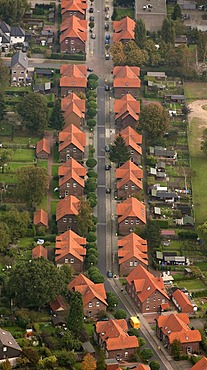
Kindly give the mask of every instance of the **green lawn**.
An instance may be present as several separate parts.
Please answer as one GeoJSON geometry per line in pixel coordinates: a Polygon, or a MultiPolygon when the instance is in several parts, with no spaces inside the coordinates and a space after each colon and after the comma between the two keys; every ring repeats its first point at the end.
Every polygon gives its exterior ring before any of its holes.
{"type": "Polygon", "coordinates": [[[186,100],[190,101],[200,99],[207,99],[207,83],[203,82],[185,82],[184,84],[184,88],[185,96],[186,100]]]}
{"type": "Polygon", "coordinates": [[[40,137],[35,137],[27,136],[21,137],[23,136],[15,136],[12,141],[11,138],[11,136],[5,136],[0,140],[4,143],[15,144],[33,144],[35,145],[40,139],[40,137]]]}
{"type": "Polygon", "coordinates": [[[45,196],[42,201],[39,207],[40,208],[41,208],[47,212],[47,196],[45,196]]]}
{"type": "Polygon", "coordinates": [[[55,215],[56,213],[56,208],[58,201],[54,201],[54,199],[51,203],[50,212],[51,215],[55,215]]]}
{"type": "Polygon", "coordinates": [[[38,160],[37,163],[38,167],[42,167],[46,169],[48,169],[48,160],[46,160],[40,159],[42,160],[38,160]]]}
{"type": "Polygon", "coordinates": [[[15,174],[1,173],[0,176],[0,181],[5,183],[6,184],[16,184],[17,182],[17,176],[16,178],[15,174]]]}
{"type": "Polygon", "coordinates": [[[52,168],[52,176],[58,176],[58,173],[59,165],[53,165],[52,168]]]}
{"type": "Polygon", "coordinates": [[[180,288],[184,288],[184,287],[189,290],[192,291],[198,290],[201,289],[205,289],[206,287],[204,283],[199,279],[188,279],[190,280],[186,280],[176,281],[176,283],[180,288]]]}
{"type": "Polygon", "coordinates": [[[127,16],[133,19],[135,18],[135,13],[134,9],[130,8],[116,8],[118,15],[119,18],[122,18],[127,16]]]}
{"type": "Polygon", "coordinates": [[[57,163],[58,163],[59,158],[58,145],[54,144],[54,161],[52,162],[57,163]]]}
{"type": "Polygon", "coordinates": [[[197,262],[196,265],[197,266],[199,267],[201,271],[207,271],[207,261],[205,262],[197,262]]]}
{"type": "Polygon", "coordinates": [[[33,149],[18,149],[14,151],[13,161],[18,162],[33,162],[33,161],[35,157],[35,150],[33,149]]]}

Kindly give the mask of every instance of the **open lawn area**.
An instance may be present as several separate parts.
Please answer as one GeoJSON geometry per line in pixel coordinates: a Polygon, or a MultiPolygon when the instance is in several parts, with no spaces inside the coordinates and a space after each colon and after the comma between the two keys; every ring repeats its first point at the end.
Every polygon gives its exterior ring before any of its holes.
{"type": "Polygon", "coordinates": [[[207,99],[207,83],[203,82],[186,82],[184,83],[184,87],[185,97],[187,102],[194,100],[201,99],[207,99]]]}
{"type": "Polygon", "coordinates": [[[135,13],[134,9],[130,8],[116,8],[118,15],[119,19],[127,16],[133,19],[135,18],[135,13]]]}
{"type": "Polygon", "coordinates": [[[57,199],[57,201],[53,201],[51,202],[50,213],[51,215],[55,215],[56,213],[56,208],[58,201],[57,199]]]}
{"type": "Polygon", "coordinates": [[[35,157],[35,150],[33,149],[18,149],[14,151],[13,161],[18,162],[33,162],[33,161],[35,157]]]}
{"type": "Polygon", "coordinates": [[[185,288],[189,290],[190,291],[194,291],[207,288],[206,287],[205,284],[199,279],[189,279],[184,280],[176,281],[176,284],[181,288],[185,288]]]}
{"type": "Polygon", "coordinates": [[[196,225],[201,224],[207,220],[207,191],[206,193],[207,185],[207,173],[206,168],[207,160],[200,148],[201,139],[203,131],[206,127],[206,123],[202,120],[194,117],[189,124],[189,146],[191,161],[191,166],[193,174],[192,179],[193,198],[195,219],[196,221],[196,225]]]}

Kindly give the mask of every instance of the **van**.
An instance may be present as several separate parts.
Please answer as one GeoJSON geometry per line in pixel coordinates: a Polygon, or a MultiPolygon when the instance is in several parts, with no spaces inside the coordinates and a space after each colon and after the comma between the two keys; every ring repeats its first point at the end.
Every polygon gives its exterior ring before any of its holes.
{"type": "Polygon", "coordinates": [[[129,322],[132,328],[139,329],[140,327],[140,323],[139,319],[135,316],[134,317],[130,317],[130,318],[129,322]]]}

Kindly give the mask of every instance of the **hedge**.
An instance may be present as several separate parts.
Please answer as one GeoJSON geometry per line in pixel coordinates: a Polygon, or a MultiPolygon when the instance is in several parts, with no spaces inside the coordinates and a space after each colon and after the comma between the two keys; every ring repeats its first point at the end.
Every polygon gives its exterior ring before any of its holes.
{"type": "Polygon", "coordinates": [[[169,223],[168,220],[164,220],[158,219],[157,220],[153,220],[153,223],[158,225],[160,228],[168,228],[169,227],[169,223]]]}
{"type": "Polygon", "coordinates": [[[190,230],[186,231],[188,230],[184,231],[182,231],[178,232],[178,237],[181,239],[190,239],[197,240],[198,236],[199,235],[195,232],[190,230]]]}
{"type": "Polygon", "coordinates": [[[86,55],[84,54],[73,54],[57,53],[52,53],[51,56],[48,57],[48,59],[55,59],[70,60],[85,61],[86,59],[86,55]]]}
{"type": "Polygon", "coordinates": [[[23,90],[24,91],[20,90],[21,91],[16,90],[6,90],[5,93],[7,95],[18,95],[23,96],[29,91],[23,90]]]}
{"type": "Polygon", "coordinates": [[[43,239],[46,243],[46,241],[52,242],[55,242],[56,238],[56,235],[55,234],[51,234],[53,235],[41,236],[36,237],[33,239],[37,242],[39,239],[43,239]]]}

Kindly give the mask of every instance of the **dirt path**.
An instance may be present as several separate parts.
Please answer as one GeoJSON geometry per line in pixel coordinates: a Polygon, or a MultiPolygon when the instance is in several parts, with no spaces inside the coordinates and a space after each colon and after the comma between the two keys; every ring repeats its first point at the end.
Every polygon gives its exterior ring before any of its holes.
{"type": "Polygon", "coordinates": [[[193,118],[197,118],[205,122],[207,128],[207,110],[203,109],[202,107],[206,105],[207,107],[207,100],[196,100],[188,105],[188,106],[192,111],[188,116],[188,117],[190,124],[193,118]]]}

